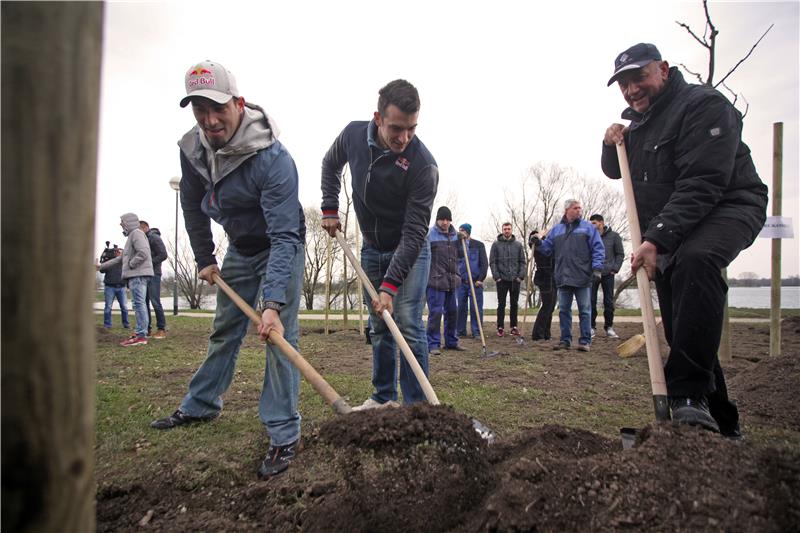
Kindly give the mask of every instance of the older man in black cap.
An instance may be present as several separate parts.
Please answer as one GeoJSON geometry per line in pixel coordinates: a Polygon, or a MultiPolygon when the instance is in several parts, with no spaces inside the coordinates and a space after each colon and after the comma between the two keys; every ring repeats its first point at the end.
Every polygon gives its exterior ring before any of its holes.
{"type": "Polygon", "coordinates": [[[602,152],[602,168],[609,178],[621,178],[615,145],[626,143],[643,242],[632,254],[632,269],[644,268],[656,284],[665,332],[671,348],[665,371],[673,420],[696,425],[733,437],[740,437],[737,408],[728,398],[724,376],[717,357],[727,287],[720,271],[754,240],[765,220],[768,190],[755,171],[748,146],[741,141],[742,116],[723,95],[711,87],[687,84],[678,70],[664,61],[654,44],[640,43],[622,52],[616,59],[609,86],[616,81],[629,107],[621,114],[631,125],[613,124],[605,131],[602,152]]]}

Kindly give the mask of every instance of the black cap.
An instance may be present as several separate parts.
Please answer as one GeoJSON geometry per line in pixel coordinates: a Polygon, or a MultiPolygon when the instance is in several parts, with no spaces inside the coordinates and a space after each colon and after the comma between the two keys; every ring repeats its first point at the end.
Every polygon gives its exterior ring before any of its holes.
{"type": "Polygon", "coordinates": [[[615,82],[620,74],[626,71],[641,68],[647,65],[653,61],[662,61],[660,53],[655,45],[647,43],[639,43],[629,48],[617,56],[615,60],[613,76],[609,80],[607,86],[609,86],[615,82]]]}
{"type": "Polygon", "coordinates": [[[445,206],[441,206],[437,211],[436,220],[445,220],[452,221],[452,216],[451,212],[449,208],[445,206]]]}

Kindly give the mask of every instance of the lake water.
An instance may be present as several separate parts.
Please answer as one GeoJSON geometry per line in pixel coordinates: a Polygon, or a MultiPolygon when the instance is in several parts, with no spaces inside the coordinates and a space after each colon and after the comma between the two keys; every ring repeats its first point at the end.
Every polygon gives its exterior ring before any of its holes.
{"type": "MultiPolygon", "coordinates": [[[[729,307],[752,308],[770,308],[770,287],[731,287],[728,293],[729,307]]],[[[781,308],[788,309],[800,309],[800,287],[781,287],[781,308]]],[[[618,306],[622,308],[639,308],[637,289],[627,289],[620,295],[618,306]]],[[[484,292],[484,309],[497,308],[497,292],[484,292]]],[[[203,309],[213,309],[215,304],[215,296],[211,295],[203,299],[203,309]]],[[[173,306],[172,296],[161,298],[166,313],[171,313],[173,306]]],[[[323,310],[324,295],[317,295],[315,299],[315,309],[323,310]]],[[[179,298],[179,309],[185,309],[189,306],[183,298],[179,298]]],[[[94,309],[103,309],[103,302],[95,302],[94,309]]],[[[520,304],[524,298],[524,291],[520,297],[520,304]]],[[[119,308],[115,302],[114,309],[119,308]]],[[[130,309],[130,298],[127,305],[130,309]]],[[[598,299],[603,299],[601,294],[598,299]]]]}

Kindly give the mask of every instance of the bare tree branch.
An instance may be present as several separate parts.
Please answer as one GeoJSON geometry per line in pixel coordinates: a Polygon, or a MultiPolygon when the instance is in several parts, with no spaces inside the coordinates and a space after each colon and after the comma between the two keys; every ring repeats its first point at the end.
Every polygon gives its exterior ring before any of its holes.
{"type": "Polygon", "coordinates": [[[750,56],[761,41],[772,28],[775,24],[771,24],[769,27],[756,42],[751,48],[749,52],[731,68],[727,74],[714,86],[716,88],[726,80],[738,67],[742,63],[750,56]]]}
{"type": "Polygon", "coordinates": [[[691,71],[685,64],[681,63],[677,64],[683,68],[685,72],[692,75],[697,78],[697,79],[701,84],[705,84],[705,80],[703,79],[701,74],[696,72],[691,71]]]}
{"type": "Polygon", "coordinates": [[[691,29],[688,25],[679,21],[675,21],[675,23],[684,28],[685,28],[688,33],[702,46],[706,48],[710,48],[708,44],[705,40],[698,37],[691,29]]]}

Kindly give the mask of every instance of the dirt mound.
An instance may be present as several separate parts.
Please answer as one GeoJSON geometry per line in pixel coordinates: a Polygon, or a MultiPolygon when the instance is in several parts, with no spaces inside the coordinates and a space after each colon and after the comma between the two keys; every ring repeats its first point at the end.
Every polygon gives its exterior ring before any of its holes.
{"type": "Polygon", "coordinates": [[[669,425],[660,427],[648,427],[639,438],[639,444],[632,450],[593,454],[580,458],[549,459],[522,455],[509,464],[492,493],[488,495],[480,516],[471,520],[469,530],[508,531],[598,530],[609,531],[626,529],[654,531],[699,530],[779,531],[796,529],[800,524],[800,507],[795,499],[799,488],[797,458],[773,452],[764,454],[699,429],[669,425]],[[772,482],[777,472],[781,472],[779,482],[772,482]]]}
{"type": "Polygon", "coordinates": [[[481,498],[488,478],[489,471],[485,443],[473,428],[470,419],[447,407],[417,405],[410,408],[358,412],[329,422],[320,428],[320,441],[338,450],[334,461],[339,479],[336,484],[327,487],[325,497],[317,500],[303,518],[303,529],[309,531],[396,531],[400,520],[407,531],[444,531],[458,524],[464,514],[474,508],[481,498]]]}
{"type": "Polygon", "coordinates": [[[745,373],[738,374],[729,380],[729,389],[735,391],[737,403],[741,412],[746,413],[747,419],[756,418],[761,423],[794,430],[800,430],[800,409],[796,409],[797,391],[800,391],[800,358],[789,354],[776,357],[765,357],[745,373]]]}

